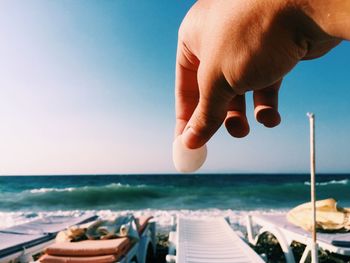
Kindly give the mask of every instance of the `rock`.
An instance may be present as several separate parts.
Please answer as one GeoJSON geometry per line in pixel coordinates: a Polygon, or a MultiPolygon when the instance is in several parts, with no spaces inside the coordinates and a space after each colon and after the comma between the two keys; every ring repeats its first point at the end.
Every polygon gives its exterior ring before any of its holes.
{"type": "Polygon", "coordinates": [[[207,149],[205,144],[201,147],[197,149],[190,149],[184,144],[182,140],[182,136],[180,134],[175,140],[173,144],[173,159],[174,165],[177,171],[184,173],[186,173],[193,172],[197,170],[202,166],[206,159],[207,153],[207,149]]]}

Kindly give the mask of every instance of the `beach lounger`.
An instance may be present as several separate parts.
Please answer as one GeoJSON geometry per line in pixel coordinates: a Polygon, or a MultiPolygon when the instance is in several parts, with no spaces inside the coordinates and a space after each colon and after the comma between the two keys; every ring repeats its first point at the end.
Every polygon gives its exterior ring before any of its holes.
{"type": "Polygon", "coordinates": [[[166,258],[168,263],[239,263],[237,262],[244,263],[255,262],[260,263],[265,262],[237,235],[229,225],[227,221],[223,218],[192,219],[179,217],[177,220],[176,231],[170,232],[169,239],[169,253],[166,258]]]}
{"type": "Polygon", "coordinates": [[[151,263],[156,250],[155,222],[151,220],[151,217],[140,217],[138,230],[140,241],[134,242],[127,237],[103,240],[87,240],[76,242],[69,242],[55,243],[46,248],[46,254],[38,260],[43,263],[90,263],[113,263],[111,262],[128,263],[134,262],[141,263],[151,263]]]}
{"type": "MultiPolygon", "coordinates": [[[[300,262],[304,262],[309,254],[312,240],[311,233],[306,231],[301,228],[290,223],[287,219],[285,214],[280,215],[270,215],[248,216],[247,219],[247,229],[249,242],[255,246],[261,236],[266,233],[272,233],[278,241],[284,254],[287,263],[294,263],[295,259],[290,245],[294,241],[307,245],[302,256],[300,262]],[[261,229],[256,230],[257,227],[261,229]]],[[[318,248],[322,250],[346,256],[350,256],[350,233],[317,233],[317,240],[318,248]]]]}
{"type": "Polygon", "coordinates": [[[58,216],[38,219],[28,223],[15,226],[5,229],[0,230],[0,262],[8,262],[17,260],[23,262],[29,262],[32,258],[33,255],[39,252],[46,246],[52,243],[58,232],[65,229],[70,226],[85,223],[96,219],[98,217],[89,214],[77,217],[58,216]]]}

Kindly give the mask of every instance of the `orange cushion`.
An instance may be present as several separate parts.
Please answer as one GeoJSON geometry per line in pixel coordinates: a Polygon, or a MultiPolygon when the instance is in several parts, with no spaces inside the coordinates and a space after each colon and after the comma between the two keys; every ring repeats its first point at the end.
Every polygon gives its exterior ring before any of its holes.
{"type": "Polygon", "coordinates": [[[45,263],[112,263],[117,261],[119,259],[114,255],[97,256],[87,257],[70,257],[54,256],[46,254],[39,259],[40,262],[45,263]]]}
{"type": "Polygon", "coordinates": [[[56,243],[51,245],[46,249],[46,253],[50,255],[61,256],[71,256],[75,257],[80,256],[92,256],[109,255],[113,254],[119,257],[125,253],[129,248],[131,244],[128,238],[117,238],[119,239],[101,240],[88,240],[77,242],[70,242],[56,243]]]}

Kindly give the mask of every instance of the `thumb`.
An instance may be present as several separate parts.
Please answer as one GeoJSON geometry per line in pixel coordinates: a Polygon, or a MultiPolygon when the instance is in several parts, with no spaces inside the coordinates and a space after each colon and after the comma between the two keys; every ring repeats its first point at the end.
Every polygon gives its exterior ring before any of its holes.
{"type": "Polygon", "coordinates": [[[212,72],[203,70],[203,68],[199,67],[198,74],[198,81],[200,93],[199,102],[183,132],[183,141],[188,148],[193,149],[203,146],[213,135],[219,128],[226,118],[228,108],[230,102],[234,96],[234,92],[222,74],[218,75],[212,72]]]}

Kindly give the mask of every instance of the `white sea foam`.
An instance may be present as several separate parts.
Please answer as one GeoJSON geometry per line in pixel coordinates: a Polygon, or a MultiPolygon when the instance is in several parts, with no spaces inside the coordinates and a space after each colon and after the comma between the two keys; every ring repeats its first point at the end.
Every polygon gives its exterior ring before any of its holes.
{"type": "Polygon", "coordinates": [[[112,184],[105,185],[104,187],[112,188],[119,187],[130,187],[130,185],[128,184],[114,183],[110,183],[112,184]]]}
{"type": "MultiPolygon", "coordinates": [[[[119,188],[123,187],[127,188],[132,186],[128,184],[115,183],[111,183],[111,184],[100,186],[85,186],[74,188],[76,187],[60,188],[43,188],[33,189],[29,190],[30,193],[35,194],[39,193],[58,192],[71,192],[77,190],[89,190],[89,189],[98,187],[99,188],[103,187],[108,188],[119,188]]],[[[141,184],[140,185],[136,185],[135,187],[140,188],[146,187],[148,185],[141,184]]]]}
{"type": "MultiPolygon", "coordinates": [[[[345,179],[341,180],[333,180],[325,182],[316,182],[316,186],[323,186],[337,184],[341,184],[346,185],[350,182],[349,181],[348,179],[345,179]]],[[[303,183],[306,185],[310,185],[310,183],[311,182],[307,181],[303,183]]]]}
{"type": "Polygon", "coordinates": [[[223,210],[219,209],[188,210],[162,210],[147,209],[143,210],[128,210],[118,211],[104,210],[92,211],[94,210],[86,211],[77,210],[65,211],[44,211],[35,213],[31,212],[0,212],[0,229],[6,228],[11,226],[29,222],[39,218],[54,216],[78,216],[86,212],[95,214],[104,219],[111,219],[117,216],[124,215],[130,213],[134,214],[137,217],[142,215],[153,216],[157,226],[157,231],[165,233],[170,231],[173,218],[177,216],[181,216],[197,218],[218,217],[224,217],[228,219],[233,227],[238,229],[245,224],[246,215],[250,214],[254,215],[259,214],[280,214],[285,212],[285,210],[266,210],[244,211],[237,211],[230,209],[223,210]]]}
{"type": "Polygon", "coordinates": [[[71,187],[67,188],[45,188],[33,189],[28,192],[33,193],[35,194],[38,193],[57,192],[70,192],[75,190],[77,188],[71,187]]]}
{"type": "Polygon", "coordinates": [[[63,211],[59,210],[58,211],[54,211],[32,212],[0,212],[0,229],[2,229],[21,224],[30,222],[37,219],[49,217],[54,216],[73,216],[77,217],[83,214],[84,212],[79,210],[63,211]]]}

